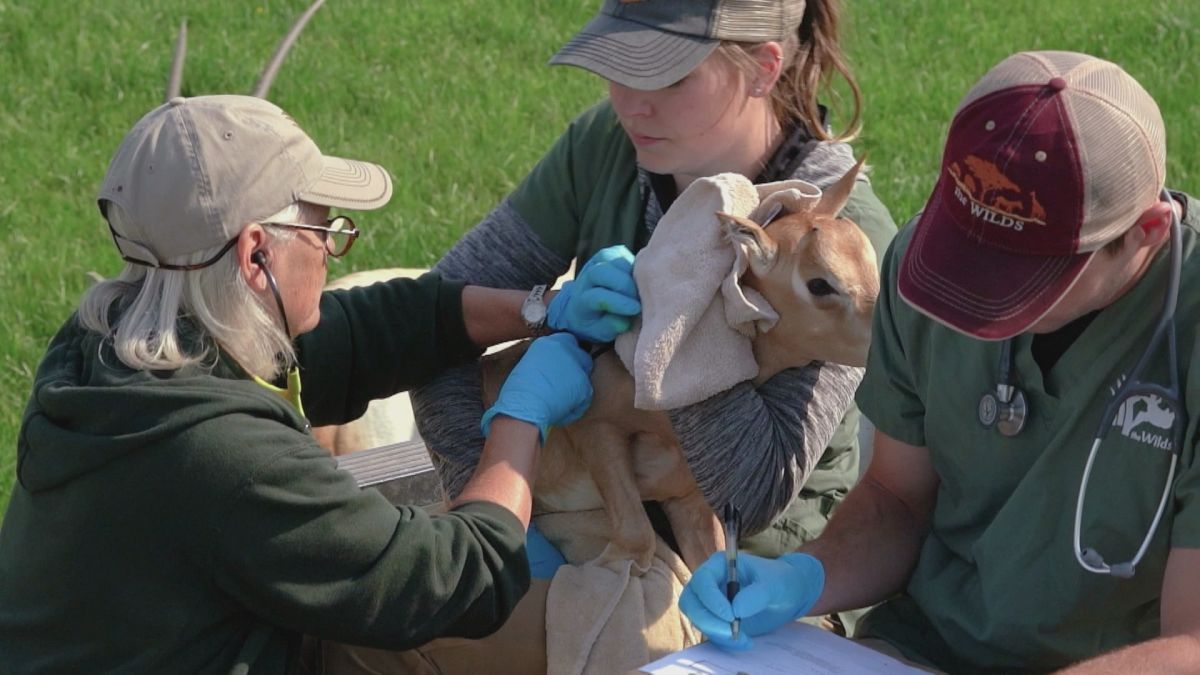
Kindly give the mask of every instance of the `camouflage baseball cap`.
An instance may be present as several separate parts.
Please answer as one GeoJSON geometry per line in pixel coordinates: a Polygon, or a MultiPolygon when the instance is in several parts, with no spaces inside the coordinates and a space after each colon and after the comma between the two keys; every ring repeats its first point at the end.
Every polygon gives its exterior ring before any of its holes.
{"type": "Polygon", "coordinates": [[[681,80],[714,51],[722,40],[756,43],[783,40],[795,32],[802,21],[806,5],[805,0],[605,0],[598,14],[549,61],[553,65],[571,65],[586,69],[616,83],[638,90],[657,90],[681,80]]]}

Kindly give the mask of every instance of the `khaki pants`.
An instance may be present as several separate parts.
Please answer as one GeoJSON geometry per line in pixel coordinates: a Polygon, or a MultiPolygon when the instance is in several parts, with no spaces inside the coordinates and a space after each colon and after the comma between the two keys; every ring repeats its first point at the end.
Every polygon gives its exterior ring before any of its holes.
{"type": "Polygon", "coordinates": [[[521,599],[508,620],[496,633],[480,639],[440,638],[412,650],[394,651],[367,648],[325,641],[320,646],[315,672],[327,675],[454,675],[486,672],[490,675],[534,675],[546,672],[545,612],[549,580],[533,579],[529,592],[521,599]]]}

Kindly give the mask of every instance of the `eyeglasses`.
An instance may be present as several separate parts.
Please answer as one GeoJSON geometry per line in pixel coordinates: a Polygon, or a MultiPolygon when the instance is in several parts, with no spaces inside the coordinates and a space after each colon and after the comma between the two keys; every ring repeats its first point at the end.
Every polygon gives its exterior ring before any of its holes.
{"type": "MultiPolygon", "coordinates": [[[[335,216],[327,220],[325,226],[296,223],[270,222],[260,223],[266,225],[315,231],[319,233],[328,254],[336,258],[343,256],[349,251],[360,232],[348,216],[335,216]]],[[[145,260],[122,253],[122,257],[126,262],[157,269],[184,271],[198,270],[213,265],[233,247],[239,239],[235,235],[217,253],[207,260],[193,264],[172,264],[145,260]]],[[[110,231],[119,251],[121,250],[120,240],[127,238],[117,233],[115,228],[109,223],[110,231]]]]}
{"type": "Polygon", "coordinates": [[[271,226],[313,231],[318,232],[329,255],[336,258],[344,256],[350,249],[360,233],[349,217],[339,215],[328,219],[325,225],[317,225],[297,223],[273,222],[264,222],[260,224],[271,226]]]}

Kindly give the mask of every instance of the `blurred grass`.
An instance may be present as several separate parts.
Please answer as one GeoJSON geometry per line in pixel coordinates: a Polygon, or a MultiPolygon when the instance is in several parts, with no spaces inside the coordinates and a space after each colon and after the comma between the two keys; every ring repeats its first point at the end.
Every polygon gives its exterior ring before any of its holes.
{"type": "MultiPolygon", "coordinates": [[[[336,274],[375,266],[428,266],[517,183],[575,113],[604,94],[603,83],[580,70],[544,67],[545,61],[593,12],[599,0],[403,0],[381,4],[363,0],[331,0],[316,15],[283,67],[270,98],[292,114],[327,153],[379,161],[393,172],[398,189],[389,207],[358,219],[366,235],[336,274]]],[[[14,479],[16,435],[35,367],[44,347],[86,288],[88,270],[111,276],[121,268],[93,201],[111,153],[134,121],[162,99],[176,31],[186,17],[190,46],[184,82],[184,95],[249,92],[262,66],[307,0],[124,1],[0,0],[0,232],[4,250],[0,281],[0,504],[3,510],[14,479]]],[[[1193,0],[1089,1],[862,0],[846,2],[845,43],[866,98],[865,129],[857,145],[870,156],[876,189],[900,223],[920,208],[933,183],[946,127],[959,98],[988,67],[1016,50],[1063,49],[1089,52],[1121,63],[1159,100],[1168,127],[1170,185],[1196,192],[1200,166],[1195,126],[1200,117],[1200,4],[1193,0]]]]}
{"type": "Polygon", "coordinates": [[[1042,2],[1037,0],[990,2],[954,0],[873,0],[847,3],[849,50],[866,99],[866,128],[858,146],[869,153],[878,192],[900,224],[921,208],[931,189],[940,163],[941,144],[958,101],[984,72],[1009,54],[1026,50],[1062,50],[1086,52],[1119,63],[1154,96],[1163,112],[1168,137],[1168,184],[1195,192],[1200,186],[1200,140],[1195,131],[1200,115],[1200,3],[1189,0],[1153,0],[1142,2],[1114,0],[1042,2]]]}

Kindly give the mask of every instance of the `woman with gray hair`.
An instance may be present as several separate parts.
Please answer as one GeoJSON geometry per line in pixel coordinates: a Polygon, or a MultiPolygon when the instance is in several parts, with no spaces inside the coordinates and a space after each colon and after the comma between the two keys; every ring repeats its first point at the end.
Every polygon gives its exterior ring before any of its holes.
{"type": "MultiPolygon", "coordinates": [[[[528,335],[519,311],[525,294],[448,282],[436,274],[323,295],[327,258],[346,254],[360,232],[346,215],[329,217],[331,208],[376,209],[388,202],[393,188],[386,172],[377,165],[322,155],[311,139],[280,108],[251,96],[174,98],[142,117],[113,157],[100,192],[100,206],[126,267],[118,278],[95,285],[53,339],[37,372],[18,440],[18,477],[0,534],[0,672],[287,672],[296,669],[303,634],[392,649],[408,649],[440,636],[482,637],[502,624],[530,583],[524,543],[531,502],[529,484],[547,428],[579,417],[591,402],[590,359],[569,333],[537,339],[508,380],[482,431],[488,437],[478,471],[444,515],[390,505],[377,491],[361,489],[311,437],[309,424],[343,423],[361,414],[369,401],[427,381],[443,368],[478,357],[483,346],[528,335]]],[[[628,327],[631,318],[588,305],[591,296],[574,298],[573,314],[628,327]]]]}

